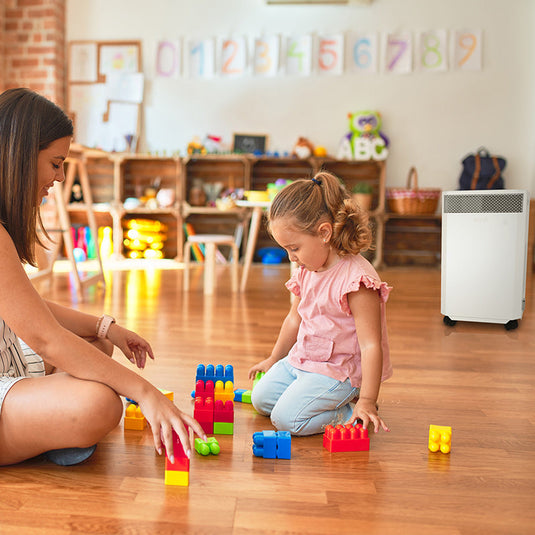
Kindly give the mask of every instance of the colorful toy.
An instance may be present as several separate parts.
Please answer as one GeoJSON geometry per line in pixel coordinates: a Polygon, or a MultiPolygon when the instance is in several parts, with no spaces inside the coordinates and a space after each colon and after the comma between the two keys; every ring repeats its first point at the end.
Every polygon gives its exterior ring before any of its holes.
{"type": "Polygon", "coordinates": [[[273,459],[291,459],[291,434],[287,431],[280,431],[276,432],[271,430],[253,433],[253,454],[258,457],[273,459]]]}
{"type": "Polygon", "coordinates": [[[342,425],[340,424],[335,426],[329,425],[325,428],[323,440],[323,446],[331,452],[369,451],[369,441],[367,429],[364,429],[360,423],[355,426],[350,424],[342,425]]]}
{"type": "Polygon", "coordinates": [[[252,391],[251,390],[239,389],[235,389],[234,392],[234,401],[237,402],[247,403],[251,404],[251,395],[252,391]]]}
{"type": "Polygon", "coordinates": [[[209,437],[205,442],[200,438],[195,438],[194,445],[196,452],[204,456],[213,455],[218,455],[220,452],[220,447],[218,442],[215,437],[209,437]]]}
{"type": "Polygon", "coordinates": [[[257,384],[265,374],[265,372],[257,372],[257,373],[254,380],[253,381],[253,391],[257,384]]]}
{"type": "Polygon", "coordinates": [[[126,256],[130,258],[163,258],[163,249],[167,236],[168,227],[159,221],[144,219],[132,219],[124,222],[123,237],[123,244],[126,250],[126,256]]]}
{"type": "Polygon", "coordinates": [[[215,384],[214,393],[214,398],[217,402],[217,400],[221,400],[224,402],[228,400],[233,401],[234,397],[233,385],[232,381],[226,381],[224,384],[222,380],[218,380],[215,384]]]}
{"type": "Polygon", "coordinates": [[[338,159],[369,160],[382,160],[386,159],[388,152],[387,148],[389,144],[388,138],[381,132],[382,120],[379,112],[371,111],[361,111],[348,114],[350,132],[343,138],[339,148],[338,155],[338,159]]]}
{"type": "Polygon", "coordinates": [[[225,382],[230,381],[234,383],[234,379],[233,366],[229,365],[224,366],[220,364],[216,365],[210,364],[205,367],[203,364],[199,364],[197,367],[196,381],[201,380],[205,381],[210,380],[214,382],[214,385],[218,380],[225,382]]]}
{"type": "Polygon", "coordinates": [[[429,438],[428,447],[431,452],[436,452],[440,450],[442,453],[446,454],[450,453],[451,449],[451,442],[452,432],[451,427],[445,426],[430,425],[429,430],[429,438]]]}
{"type": "Polygon", "coordinates": [[[188,155],[198,154],[205,155],[207,151],[205,147],[198,136],[196,136],[188,143],[187,150],[188,155]]]}
{"type": "Polygon", "coordinates": [[[314,147],[312,143],[305,137],[299,137],[293,148],[292,156],[300,159],[304,159],[308,158],[312,156],[314,152],[314,147]]]}
{"type": "MultiPolygon", "coordinates": [[[[173,430],[172,434],[173,444],[173,454],[174,462],[171,462],[166,451],[165,472],[165,485],[189,486],[189,481],[190,461],[185,452],[176,432],[173,430]]],[[[185,429],[189,432],[189,428],[185,429]]]]}
{"type": "Polygon", "coordinates": [[[125,410],[124,421],[124,429],[133,430],[143,430],[146,426],[146,420],[139,406],[135,403],[128,403],[125,410]]]}

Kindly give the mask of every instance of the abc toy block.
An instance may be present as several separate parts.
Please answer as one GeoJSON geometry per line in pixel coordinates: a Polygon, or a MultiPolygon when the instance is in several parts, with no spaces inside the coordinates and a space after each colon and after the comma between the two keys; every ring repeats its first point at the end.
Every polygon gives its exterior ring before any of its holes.
{"type": "Polygon", "coordinates": [[[233,423],[225,422],[214,422],[213,425],[213,434],[233,435],[233,429],[234,425],[233,423]]]}
{"type": "Polygon", "coordinates": [[[195,450],[200,454],[204,456],[210,455],[210,454],[214,455],[218,455],[220,452],[220,447],[218,442],[215,437],[210,437],[205,441],[201,440],[203,439],[197,438],[195,440],[195,450]]]}
{"type": "Polygon", "coordinates": [[[444,426],[430,425],[429,430],[429,438],[428,447],[431,452],[436,452],[440,450],[442,453],[446,454],[450,453],[451,449],[451,443],[452,431],[450,426],[444,426]]]}
{"type": "Polygon", "coordinates": [[[232,401],[228,401],[224,402],[221,400],[216,400],[214,406],[214,415],[213,419],[214,423],[218,422],[234,423],[234,405],[232,401]]]}
{"type": "Polygon", "coordinates": [[[355,426],[348,424],[344,426],[340,424],[334,427],[330,425],[326,427],[323,439],[323,446],[331,452],[369,451],[369,444],[368,431],[359,424],[355,426]]]}
{"type": "Polygon", "coordinates": [[[217,400],[227,401],[228,400],[233,401],[234,397],[233,383],[230,381],[225,382],[218,380],[215,384],[214,395],[214,399],[217,400]]]}
{"type": "Polygon", "coordinates": [[[137,404],[131,403],[126,406],[124,420],[124,429],[133,430],[143,430],[146,426],[146,420],[141,410],[137,404]]]}
{"type": "Polygon", "coordinates": [[[214,382],[210,380],[206,381],[206,382],[200,380],[196,382],[195,397],[208,398],[214,398],[214,382]]]}
{"type": "Polygon", "coordinates": [[[265,372],[257,372],[257,373],[254,380],[253,381],[253,388],[251,389],[255,390],[254,389],[257,384],[262,378],[265,374],[265,372]]]}

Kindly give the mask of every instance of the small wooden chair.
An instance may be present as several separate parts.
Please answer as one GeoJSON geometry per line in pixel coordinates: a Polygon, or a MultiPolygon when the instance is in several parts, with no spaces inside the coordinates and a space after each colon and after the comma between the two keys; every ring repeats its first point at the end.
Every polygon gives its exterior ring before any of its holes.
{"type": "Polygon", "coordinates": [[[205,257],[204,264],[204,295],[213,295],[215,284],[216,247],[220,245],[226,245],[230,246],[232,251],[231,258],[231,283],[233,292],[238,291],[238,272],[239,250],[234,236],[230,235],[196,234],[188,237],[184,245],[184,291],[189,291],[189,274],[191,251],[192,244],[203,244],[205,257]]]}

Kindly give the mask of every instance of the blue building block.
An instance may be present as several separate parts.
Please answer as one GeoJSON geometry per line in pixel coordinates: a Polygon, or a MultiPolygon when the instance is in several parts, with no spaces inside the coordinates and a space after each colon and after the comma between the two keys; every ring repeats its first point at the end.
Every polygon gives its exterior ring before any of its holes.
{"type": "Polygon", "coordinates": [[[197,370],[195,382],[201,380],[205,382],[211,379],[215,383],[219,380],[223,381],[223,383],[230,381],[234,384],[234,380],[233,365],[228,365],[224,366],[220,364],[214,367],[214,365],[210,364],[205,367],[202,363],[197,366],[197,370]]]}
{"type": "Polygon", "coordinates": [[[234,401],[236,402],[251,403],[251,390],[239,389],[235,389],[234,392],[234,401]]]}
{"type": "Polygon", "coordinates": [[[253,434],[253,454],[258,457],[273,459],[291,459],[291,434],[287,431],[262,431],[253,434]]]}

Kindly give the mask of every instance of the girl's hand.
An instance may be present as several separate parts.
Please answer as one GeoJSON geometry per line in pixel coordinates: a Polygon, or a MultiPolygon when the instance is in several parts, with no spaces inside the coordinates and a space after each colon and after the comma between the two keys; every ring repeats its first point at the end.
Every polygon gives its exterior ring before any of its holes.
{"type": "Polygon", "coordinates": [[[272,358],[274,357],[269,357],[250,368],[248,372],[248,378],[252,380],[256,377],[257,372],[267,372],[275,363],[277,361],[272,358]]]}
{"type": "Polygon", "coordinates": [[[362,398],[358,400],[353,412],[351,419],[346,423],[353,425],[357,419],[361,419],[363,423],[363,428],[367,428],[370,422],[372,422],[374,426],[374,431],[377,433],[380,427],[385,431],[390,431],[386,424],[379,416],[377,410],[375,401],[362,398]]]}
{"type": "Polygon", "coordinates": [[[139,404],[144,415],[147,419],[150,425],[152,431],[155,448],[161,456],[163,452],[162,445],[168,453],[169,460],[174,463],[172,434],[173,428],[177,434],[187,456],[189,458],[194,445],[193,440],[188,431],[186,426],[190,426],[194,433],[204,440],[206,440],[206,435],[198,422],[193,418],[180,410],[166,397],[155,389],[139,404]]]}
{"type": "Polygon", "coordinates": [[[107,338],[116,346],[120,349],[127,358],[131,362],[142,370],[145,366],[147,355],[154,360],[153,352],[149,342],[134,332],[131,331],[114,323],[110,327],[107,334],[107,338]]]}

